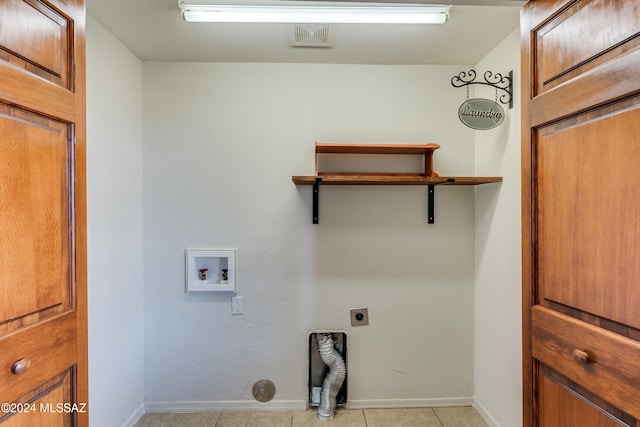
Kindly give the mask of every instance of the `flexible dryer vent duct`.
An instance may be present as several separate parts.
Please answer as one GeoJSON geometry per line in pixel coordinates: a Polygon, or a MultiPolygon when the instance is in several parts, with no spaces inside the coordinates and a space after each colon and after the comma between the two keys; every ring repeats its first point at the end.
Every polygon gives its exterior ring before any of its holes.
{"type": "Polygon", "coordinates": [[[318,344],[320,355],[322,360],[330,369],[323,382],[318,410],[318,418],[321,420],[331,420],[334,416],[336,405],[336,396],[346,377],[346,365],[340,354],[335,348],[331,334],[317,334],[316,339],[318,344]]]}

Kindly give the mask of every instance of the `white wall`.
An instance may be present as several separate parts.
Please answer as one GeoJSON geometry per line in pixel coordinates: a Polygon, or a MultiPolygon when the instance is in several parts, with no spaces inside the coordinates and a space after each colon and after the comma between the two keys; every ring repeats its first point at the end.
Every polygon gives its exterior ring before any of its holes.
{"type": "Polygon", "coordinates": [[[446,175],[472,175],[474,171],[474,132],[459,123],[456,113],[465,93],[449,85],[451,77],[461,71],[459,66],[385,66],[280,64],[144,63],[143,67],[145,327],[147,408],[153,411],[228,408],[305,408],[307,399],[308,333],[315,328],[348,331],[348,391],[352,406],[398,406],[471,403],[473,395],[474,341],[474,189],[470,187],[437,188],[436,225],[426,224],[426,187],[321,187],[320,224],[311,225],[311,187],[295,187],[290,176],[313,174],[313,142],[422,143],[432,141],[442,145],[435,156],[435,169],[446,175]],[[184,293],[184,250],[188,248],[238,248],[238,294],[244,297],[245,315],[231,316],[229,293],[184,293]],[[254,403],[251,386],[260,379],[271,379],[278,389],[274,401],[265,405],[254,403]],[[370,326],[350,328],[349,308],[368,306],[370,326]]]}
{"type": "MultiPolygon", "coordinates": [[[[500,127],[489,131],[478,131],[476,137],[476,175],[499,175],[504,177],[503,184],[478,187],[476,195],[475,290],[475,394],[479,409],[494,426],[517,426],[522,424],[521,323],[521,244],[520,107],[519,29],[516,29],[476,66],[477,70],[507,73],[512,69],[514,73],[514,108],[508,111],[505,121],[500,127]]],[[[490,92],[476,95],[491,98],[496,92],[490,92]]]]}
{"type": "Polygon", "coordinates": [[[90,422],[92,427],[132,425],[143,407],[144,391],[143,305],[142,212],[142,124],[141,101],[141,63],[95,20],[89,16],[87,30],[87,175],[89,246],[88,263],[89,359],[89,384],[90,422]]]}
{"type": "MultiPolygon", "coordinates": [[[[88,23],[88,155],[90,386],[91,426],[131,425],[142,411],[146,346],[146,399],[150,410],[225,408],[301,408],[307,400],[307,340],[310,329],[345,329],[349,336],[349,396],[352,406],[404,406],[470,402],[474,393],[478,408],[493,426],[513,426],[521,423],[519,94],[504,124],[495,130],[475,133],[458,123],[455,113],[465,94],[449,85],[450,77],[467,67],[268,64],[142,64],[90,16],[88,23]],[[425,188],[361,187],[321,188],[320,225],[311,225],[311,188],[293,186],[289,176],[313,173],[313,141],[440,143],[442,147],[436,154],[436,170],[446,175],[503,175],[505,180],[501,185],[437,189],[436,225],[426,225],[425,188]],[[239,294],[245,297],[245,316],[230,316],[230,294],[183,294],[185,247],[234,247],[239,249],[239,294]],[[262,377],[272,379],[278,388],[275,401],[263,406],[253,403],[250,386],[262,377]],[[371,325],[351,329],[348,308],[369,306],[371,325]],[[143,348],[143,263],[146,343],[143,348]],[[143,198],[145,236],[143,257],[143,198]]],[[[475,68],[514,71],[516,92],[519,87],[518,35],[516,30],[475,68]]]]}

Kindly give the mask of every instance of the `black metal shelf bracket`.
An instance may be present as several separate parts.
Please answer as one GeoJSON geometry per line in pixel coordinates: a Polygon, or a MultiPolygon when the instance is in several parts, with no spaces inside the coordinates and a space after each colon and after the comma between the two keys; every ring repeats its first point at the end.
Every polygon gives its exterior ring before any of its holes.
{"type": "Polygon", "coordinates": [[[313,224],[319,224],[319,186],[322,181],[322,177],[316,177],[313,186],[313,201],[312,220],[313,224]]]}
{"type": "MultiPolygon", "coordinates": [[[[455,182],[455,178],[449,178],[446,182],[428,185],[428,196],[427,200],[428,216],[428,224],[435,224],[435,186],[437,185],[451,183],[455,182]]],[[[313,184],[312,197],[312,224],[319,224],[319,190],[322,179],[321,177],[316,177],[313,184]]]]}
{"type": "Polygon", "coordinates": [[[437,185],[449,183],[454,183],[456,178],[449,178],[446,183],[432,184],[428,185],[428,196],[427,200],[428,216],[428,224],[435,224],[435,186],[437,185]]]}
{"type": "Polygon", "coordinates": [[[509,72],[508,76],[504,76],[500,73],[493,73],[490,71],[486,71],[483,76],[485,81],[475,81],[476,77],[476,71],[472,69],[467,72],[461,72],[450,80],[452,85],[457,88],[477,84],[490,86],[502,91],[506,92],[499,97],[500,102],[503,104],[508,104],[510,109],[513,108],[513,71],[509,72]]]}
{"type": "Polygon", "coordinates": [[[434,224],[435,222],[434,214],[435,208],[435,186],[435,184],[428,185],[428,198],[427,202],[428,208],[428,223],[430,224],[434,224]]]}

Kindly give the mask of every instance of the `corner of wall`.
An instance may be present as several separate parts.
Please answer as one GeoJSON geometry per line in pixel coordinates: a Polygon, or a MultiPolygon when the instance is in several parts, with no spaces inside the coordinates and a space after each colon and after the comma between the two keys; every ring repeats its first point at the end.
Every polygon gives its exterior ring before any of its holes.
{"type": "Polygon", "coordinates": [[[87,26],[87,201],[89,236],[88,251],[89,369],[89,416],[93,427],[111,427],[128,423],[139,417],[144,398],[144,344],[142,222],[142,164],[141,63],[96,20],[88,15],[87,26]]]}
{"type": "Polygon", "coordinates": [[[503,175],[503,181],[500,185],[480,187],[476,189],[475,291],[474,302],[475,317],[474,374],[475,397],[479,411],[491,425],[513,426],[521,423],[521,321],[520,198],[520,57],[519,28],[517,28],[477,65],[478,70],[506,73],[513,69],[514,107],[507,112],[507,117],[501,126],[492,130],[476,132],[476,153],[475,162],[477,175],[503,175]]]}

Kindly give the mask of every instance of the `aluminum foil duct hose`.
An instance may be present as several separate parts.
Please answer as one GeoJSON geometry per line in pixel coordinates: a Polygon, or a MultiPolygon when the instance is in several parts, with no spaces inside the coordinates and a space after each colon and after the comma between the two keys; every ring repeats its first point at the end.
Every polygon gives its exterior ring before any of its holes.
{"type": "Polygon", "coordinates": [[[318,345],[321,359],[330,369],[324,380],[320,395],[320,402],[318,408],[318,418],[321,420],[331,420],[334,416],[336,405],[336,397],[346,377],[346,365],[340,354],[335,348],[331,334],[316,334],[316,338],[318,345]]]}

